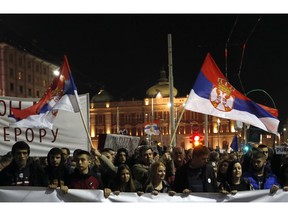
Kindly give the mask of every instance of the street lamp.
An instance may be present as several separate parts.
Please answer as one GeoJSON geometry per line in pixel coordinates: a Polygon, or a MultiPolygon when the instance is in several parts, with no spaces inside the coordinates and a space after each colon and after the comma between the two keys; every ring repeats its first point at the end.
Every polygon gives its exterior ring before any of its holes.
{"type": "Polygon", "coordinates": [[[219,151],[220,149],[220,122],[221,122],[219,118],[217,120],[218,136],[218,146],[217,147],[219,151]]]}

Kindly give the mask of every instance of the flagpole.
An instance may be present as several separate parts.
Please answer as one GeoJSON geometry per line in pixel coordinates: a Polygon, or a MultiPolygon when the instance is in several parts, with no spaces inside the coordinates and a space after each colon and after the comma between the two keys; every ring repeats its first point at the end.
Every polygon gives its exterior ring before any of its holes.
{"type": "Polygon", "coordinates": [[[183,115],[185,111],[185,107],[183,107],[183,109],[181,113],[179,118],[175,127],[175,129],[172,135],[172,137],[170,141],[170,145],[168,146],[171,146],[176,147],[174,146],[173,145],[173,141],[175,137],[176,132],[181,120],[183,115]]]}
{"type": "Polygon", "coordinates": [[[80,106],[80,102],[77,90],[74,90],[74,93],[76,97],[77,104],[80,114],[82,121],[83,124],[88,138],[90,143],[90,144],[91,149],[93,145],[91,144],[93,144],[92,141],[87,125],[83,115],[82,110],[80,106]]]}
{"type": "MultiPolygon", "coordinates": [[[[80,104],[80,102],[77,90],[75,89],[74,88],[74,92],[77,104],[80,114],[82,121],[83,124],[88,138],[90,145],[91,149],[93,145],[89,131],[87,127],[87,125],[83,115],[82,110],[80,104]]],[[[64,61],[66,62],[67,66],[68,69],[71,74],[71,72],[70,67],[68,61],[67,57],[68,56],[64,55],[64,61]]]]}
{"type": "Polygon", "coordinates": [[[174,147],[176,146],[175,133],[176,130],[175,129],[174,110],[174,97],[173,90],[174,86],[173,79],[173,75],[172,58],[172,38],[171,34],[168,34],[168,57],[169,75],[169,87],[170,105],[170,134],[174,134],[171,137],[171,143],[173,146],[174,147]]]}

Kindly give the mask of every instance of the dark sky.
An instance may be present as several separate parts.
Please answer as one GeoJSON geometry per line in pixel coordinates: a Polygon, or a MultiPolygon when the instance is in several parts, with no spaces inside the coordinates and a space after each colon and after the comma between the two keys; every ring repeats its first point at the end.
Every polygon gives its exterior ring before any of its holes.
{"type": "Polygon", "coordinates": [[[288,107],[286,96],[287,92],[288,32],[288,15],[283,14],[179,14],[172,14],[29,14],[10,14],[0,15],[0,33],[1,39],[55,63],[60,64],[65,53],[68,58],[73,76],[80,94],[89,92],[91,97],[102,87],[117,98],[130,99],[134,98],[139,99],[144,98],[147,89],[158,82],[160,71],[163,67],[168,74],[168,34],[172,34],[173,64],[174,85],[178,90],[178,96],[185,96],[190,92],[206,55],[209,51],[220,69],[234,87],[246,95],[250,90],[261,89],[248,95],[254,101],[271,107],[275,106],[266,92],[271,96],[279,110],[281,123],[286,120],[288,107]],[[228,49],[227,65],[225,59],[225,45],[228,49]],[[246,46],[245,53],[242,52],[244,43],[246,46]]]}

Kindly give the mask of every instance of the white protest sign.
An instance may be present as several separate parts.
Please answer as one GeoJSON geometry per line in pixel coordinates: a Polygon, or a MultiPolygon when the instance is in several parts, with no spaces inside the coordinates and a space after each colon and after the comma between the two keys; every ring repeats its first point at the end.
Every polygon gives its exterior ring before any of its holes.
{"type": "MultiPolygon", "coordinates": [[[[16,120],[8,116],[11,114],[11,107],[23,109],[29,107],[40,99],[30,98],[4,97],[0,97],[0,155],[4,155],[11,150],[13,144],[18,141],[24,141],[28,143],[30,147],[30,156],[46,156],[50,149],[54,147],[68,147],[72,153],[76,149],[82,149],[90,151],[90,145],[80,113],[74,113],[60,110],[55,119],[52,130],[48,129],[11,127],[8,125],[16,120]]],[[[84,118],[86,120],[87,128],[89,128],[89,94],[82,95],[79,95],[79,98],[84,118]]]]}

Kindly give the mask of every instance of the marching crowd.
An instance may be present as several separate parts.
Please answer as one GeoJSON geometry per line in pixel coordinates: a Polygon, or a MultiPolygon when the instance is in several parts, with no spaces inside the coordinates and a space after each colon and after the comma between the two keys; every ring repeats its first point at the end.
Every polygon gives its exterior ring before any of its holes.
{"type": "Polygon", "coordinates": [[[101,150],[93,149],[89,152],[81,149],[76,149],[71,156],[69,148],[51,148],[46,157],[30,157],[30,147],[25,141],[19,141],[12,146],[12,150],[0,158],[0,186],[38,186],[47,187],[52,190],[59,188],[64,194],[69,193],[69,189],[92,189],[103,190],[106,199],[112,193],[118,195],[122,192],[134,192],[140,196],[145,193],[151,193],[155,196],[159,193],[166,193],[173,197],[177,192],[183,195],[200,192],[217,192],[225,194],[235,194],[239,191],[269,189],[269,193],[273,194],[280,189],[288,191],[288,161],[285,156],[275,155],[272,149],[263,144],[253,147],[248,153],[236,152],[229,153],[225,151],[221,153],[200,144],[193,149],[185,150],[181,147],[166,147],[161,149],[146,143],[139,145],[132,156],[128,155],[128,150],[124,148],[115,149],[105,148],[101,150]]]}

